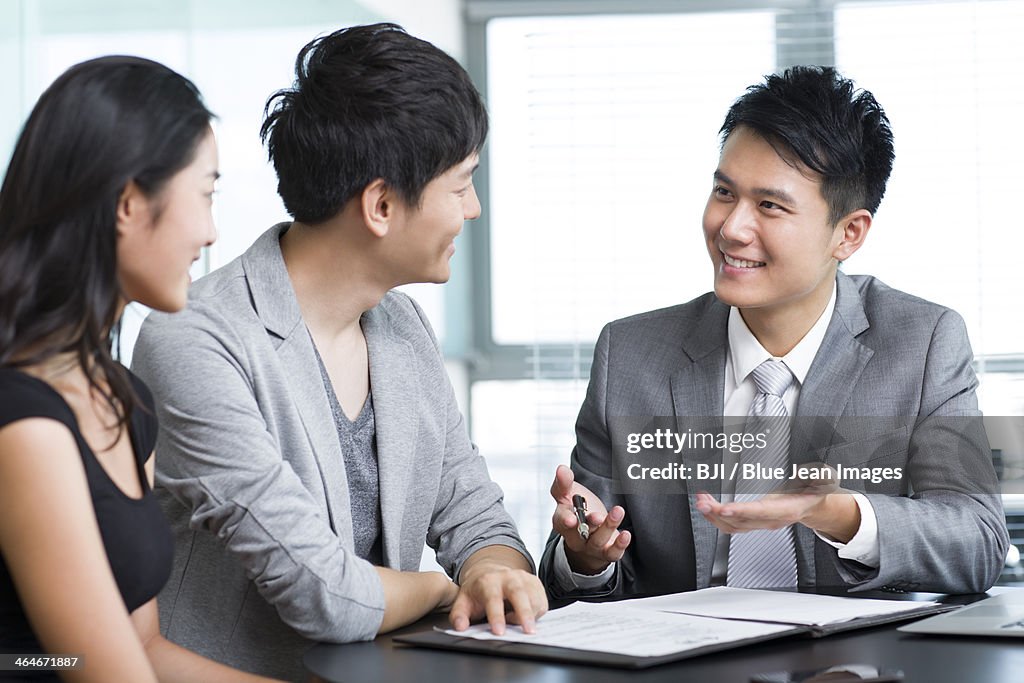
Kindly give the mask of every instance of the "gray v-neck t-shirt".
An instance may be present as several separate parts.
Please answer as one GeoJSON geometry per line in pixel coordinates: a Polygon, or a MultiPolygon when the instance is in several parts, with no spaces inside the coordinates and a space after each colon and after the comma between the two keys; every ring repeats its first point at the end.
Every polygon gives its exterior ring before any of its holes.
{"type": "Polygon", "coordinates": [[[377,566],[383,565],[383,554],[381,537],[382,523],[379,495],[378,467],[372,392],[368,394],[362,409],[354,421],[349,419],[341,407],[322,359],[317,350],[316,355],[330,404],[343,456],[349,490],[354,546],[357,555],[377,566]]]}

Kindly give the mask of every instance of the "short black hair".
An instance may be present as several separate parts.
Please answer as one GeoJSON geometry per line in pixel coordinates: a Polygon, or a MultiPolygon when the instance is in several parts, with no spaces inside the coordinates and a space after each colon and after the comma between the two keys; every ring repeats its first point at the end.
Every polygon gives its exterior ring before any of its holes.
{"type": "Polygon", "coordinates": [[[290,215],[299,222],[314,224],[328,220],[371,182],[381,177],[407,204],[418,206],[426,184],[482,148],[488,131],[487,111],[468,74],[454,59],[428,42],[415,38],[393,23],[345,28],[314,40],[300,50],[295,65],[296,79],[292,87],[277,92],[267,100],[261,133],[278,176],[278,191],[290,215]]]}
{"type": "Polygon", "coordinates": [[[832,67],[796,66],[766,77],[764,83],[751,86],[730,108],[720,130],[722,145],[737,127],[745,127],[760,135],[791,165],[801,165],[821,176],[821,192],[829,208],[829,219],[832,224],[852,211],[863,208],[875,214],[884,194],[894,159],[892,131],[886,114],[870,92],[856,88],[852,81],[843,77],[832,67]]]}

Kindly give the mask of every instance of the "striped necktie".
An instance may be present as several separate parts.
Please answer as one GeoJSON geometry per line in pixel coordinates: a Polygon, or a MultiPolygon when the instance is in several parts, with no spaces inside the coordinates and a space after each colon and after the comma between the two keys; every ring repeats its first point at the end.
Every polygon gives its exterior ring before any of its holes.
{"type": "MultiPolygon", "coordinates": [[[[730,538],[726,585],[745,588],[795,587],[797,583],[797,569],[793,529],[789,526],[778,530],[758,530],[733,534],[730,538]]],[[[747,449],[740,455],[740,464],[761,463],[762,469],[787,468],[789,463],[790,428],[789,415],[782,397],[795,378],[783,362],[769,359],[753,370],[752,375],[758,391],[751,405],[745,430],[749,435],[769,431],[766,449],[747,449]]],[[[737,477],[735,498],[737,502],[756,500],[783,482],[737,477]]]]}

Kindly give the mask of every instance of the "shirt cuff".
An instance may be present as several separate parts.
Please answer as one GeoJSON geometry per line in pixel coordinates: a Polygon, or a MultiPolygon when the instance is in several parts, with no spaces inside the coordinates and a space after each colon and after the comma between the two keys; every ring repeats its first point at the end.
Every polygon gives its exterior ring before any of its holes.
{"type": "Polygon", "coordinates": [[[840,558],[854,561],[872,568],[878,568],[880,563],[880,556],[877,521],[872,505],[864,494],[855,492],[851,494],[859,508],[861,520],[858,530],[848,543],[841,543],[821,533],[815,531],[816,536],[837,550],[840,558]]]}
{"type": "Polygon", "coordinates": [[[560,588],[567,592],[581,589],[585,590],[598,588],[606,586],[614,576],[616,568],[616,563],[612,563],[599,574],[591,575],[576,573],[569,566],[564,546],[564,539],[560,538],[554,551],[553,564],[554,576],[560,588]]]}

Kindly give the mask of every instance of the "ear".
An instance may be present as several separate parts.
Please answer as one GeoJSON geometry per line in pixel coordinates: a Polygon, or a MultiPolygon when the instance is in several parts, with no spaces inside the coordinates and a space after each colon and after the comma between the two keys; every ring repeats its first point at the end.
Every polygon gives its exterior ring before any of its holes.
{"type": "Polygon", "coordinates": [[[832,256],[841,262],[846,260],[862,247],[872,224],[872,214],[865,209],[858,209],[842,218],[836,225],[839,241],[833,251],[832,256]]]}
{"type": "Polygon", "coordinates": [[[117,235],[120,237],[132,232],[142,226],[147,225],[150,219],[150,212],[149,199],[134,181],[130,180],[126,185],[118,200],[116,211],[116,221],[117,235]]]}
{"type": "Polygon", "coordinates": [[[377,237],[384,237],[390,229],[396,206],[393,193],[382,178],[378,178],[366,186],[360,196],[362,217],[367,228],[377,237]]]}

